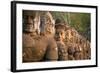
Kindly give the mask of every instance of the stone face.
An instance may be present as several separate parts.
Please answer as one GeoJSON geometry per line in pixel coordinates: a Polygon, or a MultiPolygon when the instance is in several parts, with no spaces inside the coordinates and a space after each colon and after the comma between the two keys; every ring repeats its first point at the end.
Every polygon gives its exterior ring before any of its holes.
{"type": "Polygon", "coordinates": [[[53,37],[54,34],[52,33],[54,28],[53,28],[54,26],[51,27],[52,23],[53,25],[52,18],[52,17],[50,13],[48,11],[47,13],[46,11],[45,16],[47,19],[45,20],[49,20],[44,22],[45,23],[44,26],[45,27],[44,30],[46,32],[42,32],[44,33],[44,35],[40,35],[39,32],[38,34],[36,30],[39,30],[40,24],[37,22],[40,21],[41,17],[41,13],[40,15],[36,13],[35,17],[33,18],[29,17],[31,16],[29,14],[28,17],[25,22],[26,22],[24,25],[25,28],[22,29],[24,29],[23,34],[23,38],[22,36],[23,40],[23,60],[24,64],[26,62],[33,62],[48,61],[53,61],[58,59],[58,51],[56,42],[54,38],[53,37]],[[29,26],[31,25],[35,27],[33,27],[29,26]],[[35,31],[30,31],[33,30],[35,31]],[[49,32],[51,33],[48,33],[49,32]]]}

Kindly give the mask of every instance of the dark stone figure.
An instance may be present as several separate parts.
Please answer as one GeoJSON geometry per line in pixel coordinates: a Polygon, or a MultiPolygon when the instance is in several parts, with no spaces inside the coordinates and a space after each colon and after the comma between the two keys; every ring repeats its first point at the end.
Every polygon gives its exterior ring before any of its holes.
{"type": "Polygon", "coordinates": [[[71,60],[75,60],[74,56],[75,50],[75,49],[72,44],[68,44],[68,59],[71,60]]]}

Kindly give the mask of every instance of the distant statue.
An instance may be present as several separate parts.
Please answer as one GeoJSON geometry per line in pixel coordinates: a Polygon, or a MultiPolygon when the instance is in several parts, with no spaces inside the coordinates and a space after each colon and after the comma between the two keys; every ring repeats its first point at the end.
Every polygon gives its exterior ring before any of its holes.
{"type": "Polygon", "coordinates": [[[58,56],[59,60],[65,60],[63,59],[62,59],[64,54],[65,52],[64,51],[64,47],[66,50],[67,56],[66,54],[67,60],[79,60],[90,59],[91,57],[91,53],[90,42],[80,35],[77,31],[78,30],[76,30],[72,27],[71,27],[60,19],[57,19],[55,23],[56,23],[56,28],[55,26],[56,30],[56,33],[55,33],[58,49],[58,56]],[[63,50],[63,53],[59,52],[62,50],[63,50]],[[63,49],[62,47],[63,45],[63,49]],[[62,55],[62,58],[61,57],[62,55]]]}
{"type": "Polygon", "coordinates": [[[55,38],[57,43],[58,51],[58,60],[61,61],[68,60],[68,51],[67,47],[64,42],[65,38],[66,25],[63,24],[65,23],[59,23],[55,25],[56,32],[55,33],[55,38]]]}
{"type": "Polygon", "coordinates": [[[42,12],[41,15],[41,19],[40,30],[42,31],[40,31],[42,35],[44,33],[49,35],[50,33],[50,35],[53,34],[54,36],[55,32],[55,21],[52,16],[50,12],[42,12]]]}

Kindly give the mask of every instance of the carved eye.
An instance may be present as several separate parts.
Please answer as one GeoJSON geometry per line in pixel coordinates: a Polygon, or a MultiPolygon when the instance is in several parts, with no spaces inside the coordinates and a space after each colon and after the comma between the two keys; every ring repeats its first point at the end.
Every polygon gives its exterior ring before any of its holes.
{"type": "Polygon", "coordinates": [[[60,34],[63,35],[62,31],[60,34]]]}

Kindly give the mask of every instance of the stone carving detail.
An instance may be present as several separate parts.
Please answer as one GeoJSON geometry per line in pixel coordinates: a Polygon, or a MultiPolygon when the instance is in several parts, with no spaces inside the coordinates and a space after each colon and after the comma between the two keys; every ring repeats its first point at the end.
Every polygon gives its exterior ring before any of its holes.
{"type": "Polygon", "coordinates": [[[77,32],[74,28],[69,26],[69,25],[64,22],[61,22],[61,20],[54,20],[54,19],[51,13],[47,11],[48,12],[42,11],[44,12],[36,11],[29,11],[25,10],[24,12],[23,10],[23,37],[22,35],[23,43],[22,41],[23,47],[22,55],[23,61],[24,63],[29,62],[34,62],[49,61],[53,61],[76,60],[80,60],[91,59],[91,51],[90,42],[87,40],[77,32]]]}

